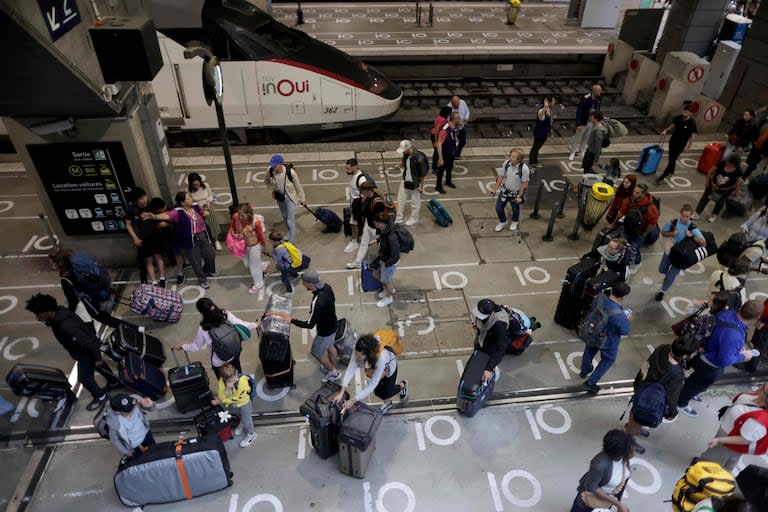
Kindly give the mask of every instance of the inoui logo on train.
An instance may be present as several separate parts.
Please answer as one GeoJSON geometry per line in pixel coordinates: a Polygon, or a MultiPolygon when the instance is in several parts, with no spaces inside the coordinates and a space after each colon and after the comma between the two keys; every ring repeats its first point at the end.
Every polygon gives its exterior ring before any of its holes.
{"type": "Polygon", "coordinates": [[[275,82],[274,79],[270,81],[264,80],[261,85],[262,95],[279,94],[285,97],[291,96],[294,94],[301,94],[309,92],[309,80],[297,81],[286,79],[281,79],[275,82]]]}

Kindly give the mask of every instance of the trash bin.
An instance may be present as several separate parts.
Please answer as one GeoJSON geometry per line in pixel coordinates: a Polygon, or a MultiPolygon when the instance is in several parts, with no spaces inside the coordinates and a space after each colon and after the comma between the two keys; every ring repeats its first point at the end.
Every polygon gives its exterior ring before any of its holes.
{"type": "Polygon", "coordinates": [[[507,24],[513,25],[514,24],[519,13],[521,1],[519,0],[509,0],[506,6],[507,24]]]}
{"type": "Polygon", "coordinates": [[[582,223],[585,228],[590,229],[596,225],[608,209],[614,194],[614,188],[606,183],[599,182],[592,185],[590,193],[587,195],[585,208],[582,223]]]}

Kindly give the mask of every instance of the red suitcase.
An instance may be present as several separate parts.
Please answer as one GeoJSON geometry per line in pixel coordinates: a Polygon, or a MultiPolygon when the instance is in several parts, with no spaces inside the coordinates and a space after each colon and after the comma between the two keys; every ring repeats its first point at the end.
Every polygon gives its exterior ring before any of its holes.
{"type": "Polygon", "coordinates": [[[698,162],[697,168],[701,173],[708,174],[709,172],[722,158],[726,148],[725,144],[713,143],[709,143],[705,148],[698,162]]]}

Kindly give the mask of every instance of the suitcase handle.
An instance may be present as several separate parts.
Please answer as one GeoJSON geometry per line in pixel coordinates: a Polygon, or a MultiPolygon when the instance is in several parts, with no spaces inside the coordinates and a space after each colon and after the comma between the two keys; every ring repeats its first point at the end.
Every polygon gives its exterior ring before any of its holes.
{"type": "Polygon", "coordinates": [[[666,136],[666,134],[662,133],[660,135],[659,142],[659,146],[663,146],[663,143],[666,136]]]}
{"type": "MultiPolygon", "coordinates": [[[[176,350],[172,347],[171,351],[176,367],[180,367],[178,359],[176,355],[176,350]]],[[[187,361],[187,365],[185,365],[186,371],[185,373],[188,373],[188,366],[191,365],[191,361],[187,352],[187,351],[183,350],[182,351],[185,355],[187,361]]]]}

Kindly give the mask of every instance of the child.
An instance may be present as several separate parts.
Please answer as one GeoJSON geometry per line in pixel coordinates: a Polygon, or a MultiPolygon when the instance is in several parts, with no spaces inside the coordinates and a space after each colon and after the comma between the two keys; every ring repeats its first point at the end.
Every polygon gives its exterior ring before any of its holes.
{"type": "Polygon", "coordinates": [[[238,374],[236,368],[230,364],[226,364],[221,367],[220,371],[221,377],[218,382],[218,397],[210,402],[215,406],[220,404],[230,409],[238,408],[241,419],[240,424],[235,431],[235,435],[241,435],[244,429],[246,430],[246,435],[240,443],[240,447],[244,448],[250,446],[256,438],[252,420],[252,415],[253,411],[251,401],[249,380],[247,376],[238,374]]]}
{"type": "Polygon", "coordinates": [[[603,166],[606,174],[606,178],[613,180],[617,180],[621,178],[621,173],[620,160],[617,158],[611,158],[608,164],[603,166]]]}
{"type": "Polygon", "coordinates": [[[147,451],[148,448],[156,443],[149,427],[148,420],[139,407],[149,408],[153,406],[154,402],[148,398],[137,400],[133,397],[125,393],[117,393],[111,397],[107,414],[106,420],[109,431],[109,437],[110,441],[120,453],[129,458],[138,456],[147,451]]]}
{"type": "Polygon", "coordinates": [[[283,241],[283,234],[278,231],[272,231],[269,236],[270,241],[272,241],[273,249],[272,255],[281,274],[281,280],[285,287],[288,293],[292,293],[292,287],[289,277],[294,278],[298,277],[299,273],[310,266],[311,258],[304,254],[293,244],[287,241],[283,241]]]}

